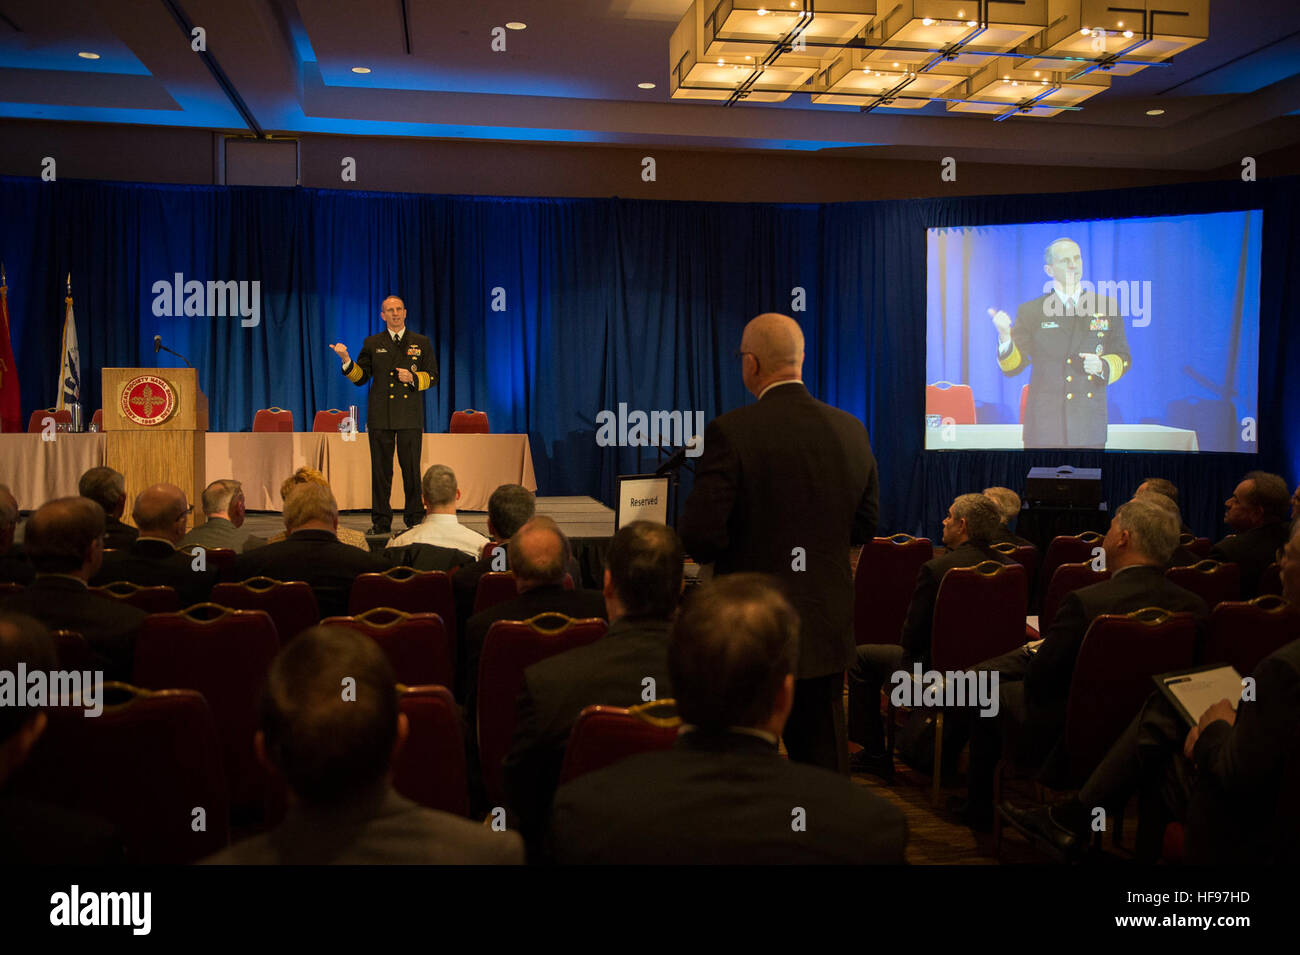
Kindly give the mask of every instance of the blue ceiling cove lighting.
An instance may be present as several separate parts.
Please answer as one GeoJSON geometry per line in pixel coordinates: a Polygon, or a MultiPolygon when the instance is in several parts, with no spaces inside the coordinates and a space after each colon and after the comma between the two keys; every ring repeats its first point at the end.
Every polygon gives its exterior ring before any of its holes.
{"type": "Polygon", "coordinates": [[[136,75],[152,75],[140,60],[125,46],[115,39],[61,39],[45,45],[32,47],[29,43],[11,37],[0,41],[0,68],[136,75]],[[78,56],[82,52],[94,52],[100,55],[98,59],[88,59],[78,56]]]}

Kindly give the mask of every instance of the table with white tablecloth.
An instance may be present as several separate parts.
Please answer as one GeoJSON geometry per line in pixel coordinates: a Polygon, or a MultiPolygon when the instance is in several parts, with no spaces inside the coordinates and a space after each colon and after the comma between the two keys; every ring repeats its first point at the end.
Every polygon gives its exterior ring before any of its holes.
{"type": "MultiPolygon", "coordinates": [[[[1022,428],[1021,424],[958,424],[927,428],[925,448],[929,450],[1007,449],[1019,450],[1023,448],[1022,428]]],[[[1144,451],[1157,452],[1199,450],[1197,433],[1193,430],[1150,424],[1110,424],[1108,428],[1106,450],[1144,451]]]]}
{"type": "MultiPolygon", "coordinates": [[[[365,432],[348,441],[343,434],[303,432],[226,433],[214,432],[205,435],[205,482],[230,477],[242,482],[249,510],[281,511],[280,482],[304,465],[319,469],[329,480],[341,510],[368,510],[371,505],[371,472],[369,442],[365,432]]],[[[0,434],[0,482],[9,485],[25,510],[52,498],[76,494],[78,477],[88,469],[105,463],[105,433],[55,433],[53,441],[44,441],[41,434],[0,434]]],[[[537,491],[529,439],[527,434],[424,434],[420,470],[443,463],[455,471],[462,494],[459,508],[485,512],[490,495],[500,484],[515,483],[537,491]]],[[[404,499],[400,469],[395,463],[392,505],[400,513],[404,499]]],[[[133,495],[142,489],[127,489],[133,495]]]]}

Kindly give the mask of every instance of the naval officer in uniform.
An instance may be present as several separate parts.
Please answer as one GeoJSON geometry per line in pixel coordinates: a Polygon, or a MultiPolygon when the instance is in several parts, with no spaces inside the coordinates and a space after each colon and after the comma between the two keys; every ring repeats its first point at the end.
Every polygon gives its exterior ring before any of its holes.
{"type": "Polygon", "coordinates": [[[345,345],[339,342],[330,347],[342,360],[342,371],[357,387],[373,380],[369,396],[367,421],[372,469],[372,524],[368,534],[391,534],[392,516],[390,504],[394,446],[397,451],[405,493],[404,520],[408,529],[419,525],[423,516],[420,482],[420,464],[424,418],[422,393],[438,382],[437,363],[430,339],[407,329],[404,300],[392,295],[381,302],[381,314],[387,329],[365,339],[360,356],[353,362],[345,345]]]}
{"type": "Polygon", "coordinates": [[[1082,263],[1080,246],[1070,238],[1058,238],[1045,248],[1044,271],[1052,279],[1050,291],[1019,306],[1014,327],[1007,312],[989,308],[999,338],[998,363],[1005,376],[1014,376],[1033,363],[1023,424],[1023,443],[1026,448],[1104,448],[1107,440],[1108,416],[1107,389],[1128,370],[1131,360],[1125,334],[1124,318],[1112,298],[1097,296],[1089,283],[1081,283],[1082,263]]]}

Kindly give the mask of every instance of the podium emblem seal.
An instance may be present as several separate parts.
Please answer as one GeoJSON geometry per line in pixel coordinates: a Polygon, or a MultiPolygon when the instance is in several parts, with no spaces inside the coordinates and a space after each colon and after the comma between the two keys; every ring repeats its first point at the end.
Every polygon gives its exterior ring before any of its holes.
{"type": "Polygon", "coordinates": [[[121,413],[137,425],[152,426],[166,421],[175,410],[177,402],[175,389],[162,378],[151,375],[140,375],[126,382],[121,390],[121,413]]]}

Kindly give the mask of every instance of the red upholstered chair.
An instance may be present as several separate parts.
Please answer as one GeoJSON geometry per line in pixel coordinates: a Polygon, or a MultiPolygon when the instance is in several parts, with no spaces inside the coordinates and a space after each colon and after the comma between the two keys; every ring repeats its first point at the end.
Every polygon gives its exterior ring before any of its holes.
{"type": "Polygon", "coordinates": [[[505,542],[489,540],[483,546],[480,551],[480,559],[489,558],[495,555],[495,549],[499,547],[504,550],[507,546],[505,542]]]}
{"type": "Polygon", "coordinates": [[[955,424],[976,424],[976,412],[973,391],[969,385],[941,381],[926,386],[926,415],[934,414],[946,418],[952,418],[955,424]]]}
{"type": "Polygon", "coordinates": [[[258,727],[258,707],[269,666],[280,646],[272,619],[262,610],[233,610],[210,603],[198,603],[179,613],[153,614],[142,623],[135,650],[133,683],[148,689],[184,688],[201,691],[211,707],[221,742],[233,807],[261,806],[266,790],[266,775],[254,755],[253,737],[258,727]]]}
{"type": "Polygon", "coordinates": [[[1019,398],[1019,422],[1023,424],[1027,406],[1028,394],[1028,383],[1022,386],[1019,398]]]}
{"type": "Polygon", "coordinates": [[[1265,595],[1246,602],[1228,601],[1221,602],[1211,610],[1204,662],[1230,664],[1243,676],[1250,675],[1260,661],[1284,645],[1300,637],[1300,609],[1275,595],[1265,595]]]}
{"type": "Polygon", "coordinates": [[[1262,572],[1259,587],[1261,595],[1282,595],[1280,565],[1274,561],[1262,572]]]}
{"type": "Polygon", "coordinates": [[[227,846],[229,839],[229,808],[219,740],[211,710],[202,694],[190,689],[150,692],[114,682],[103,685],[106,706],[98,718],[86,718],[82,710],[58,706],[47,711],[48,727],[14,781],[14,789],[30,798],[104,818],[119,828],[126,843],[128,862],[143,864],[183,864],[195,862],[227,846]],[[194,807],[204,808],[206,828],[198,832],[192,827],[194,807]],[[126,701],[106,705],[122,696],[126,701]]]}
{"type": "Polygon", "coordinates": [[[672,716],[655,716],[651,710],[675,708],[675,701],[668,699],[651,702],[627,709],[598,705],[588,706],[581,712],[569,736],[559,782],[563,784],[585,773],[601,769],[631,755],[644,752],[670,748],[678,736],[681,720],[674,712],[672,716]]]}
{"type": "Polygon", "coordinates": [[[1021,545],[1016,545],[1010,542],[1002,542],[991,545],[993,549],[1024,567],[1026,573],[1029,592],[1029,607],[1036,608],[1038,601],[1036,590],[1040,560],[1040,554],[1037,547],[1031,544],[1021,545]]]}
{"type": "Polygon", "coordinates": [[[486,412],[467,409],[453,412],[450,423],[449,433],[490,433],[489,421],[486,412]]]}
{"type": "Polygon", "coordinates": [[[97,669],[97,657],[81,633],[73,630],[59,629],[50,632],[56,651],[60,669],[83,671],[97,669]]]}
{"type": "Polygon", "coordinates": [[[1200,596],[1211,610],[1221,602],[1239,600],[1241,595],[1239,566],[1234,563],[1222,563],[1207,559],[1189,566],[1171,568],[1166,571],[1167,578],[1176,584],[1200,596]]]}
{"type": "Polygon", "coordinates": [[[608,625],[600,618],[574,619],[561,614],[547,613],[538,615],[526,621],[495,621],[484,638],[477,677],[477,736],[484,785],[493,804],[505,804],[502,763],[509,750],[515,729],[517,697],[523,685],[523,674],[527,667],[551,656],[593,642],[603,636],[608,625]]]}
{"type": "Polygon", "coordinates": [[[102,408],[97,410],[93,413],[90,424],[93,428],[93,430],[103,432],[103,412],[102,408]]]}
{"type": "MultiPolygon", "coordinates": [[[[1027,605],[1027,576],[1022,565],[985,561],[973,567],[951,569],[943,576],[935,602],[931,639],[931,669],[939,672],[966,670],[981,662],[1011,651],[1025,642],[1025,617],[1027,605]]],[[[941,774],[943,709],[936,711],[932,804],[938,805],[941,774]]],[[[893,752],[894,719],[891,694],[889,728],[889,753],[893,752]]]]}
{"type": "Polygon", "coordinates": [[[434,613],[407,613],[381,606],[355,616],[326,617],[321,624],[345,626],[365,634],[375,640],[382,648],[391,663],[398,682],[409,685],[435,684],[449,687],[454,681],[454,652],[441,616],[434,613]]]}
{"type": "Polygon", "coordinates": [[[451,693],[443,686],[430,685],[410,687],[399,685],[399,705],[409,722],[409,736],[393,766],[393,786],[400,794],[425,807],[464,816],[469,814],[468,783],[464,738],[460,713],[451,693]]]}
{"type": "Polygon", "coordinates": [[[276,407],[265,409],[260,409],[255,414],[252,430],[254,433],[271,432],[294,432],[294,424],[292,411],[276,407]]]}
{"type": "Polygon", "coordinates": [[[317,624],[321,619],[314,593],[305,581],[280,582],[261,575],[239,582],[227,582],[216,584],[210,595],[210,601],[231,609],[265,611],[274,623],[280,645],[286,644],[301,631],[317,624]]]}
{"type": "Polygon", "coordinates": [[[348,411],[336,409],[318,410],[313,418],[312,433],[338,433],[344,420],[348,415],[348,411]]]}
{"type": "Polygon", "coordinates": [[[118,581],[90,589],[104,596],[112,598],[131,605],[149,613],[173,613],[181,609],[180,597],[172,587],[163,585],[147,586],[139,586],[127,581],[118,581]]]}
{"type": "Polygon", "coordinates": [[[1088,531],[1075,536],[1056,536],[1049,544],[1043,558],[1040,579],[1040,593],[1046,594],[1050,587],[1056,568],[1065,563],[1087,562],[1093,560],[1096,549],[1102,547],[1103,535],[1088,531]]]}
{"type": "Polygon", "coordinates": [[[1062,602],[1068,594],[1083,587],[1109,579],[1110,570],[1094,571],[1090,560],[1078,563],[1066,563],[1058,566],[1044,595],[1039,620],[1039,631],[1045,633],[1054,620],[1062,602]]]}
{"type": "Polygon", "coordinates": [[[64,430],[70,429],[72,424],[72,415],[70,410],[66,409],[61,410],[53,409],[38,409],[30,415],[27,433],[41,433],[44,429],[44,420],[48,417],[55,419],[57,429],[60,425],[64,430]]]}
{"type": "Polygon", "coordinates": [[[475,614],[495,605],[514,598],[518,593],[513,573],[509,571],[503,572],[487,572],[481,576],[477,585],[473,610],[475,614]]]}
{"type": "Polygon", "coordinates": [[[1186,544],[1189,550],[1199,558],[1204,559],[1209,558],[1213,546],[1211,540],[1206,537],[1194,537],[1191,542],[1186,544]]]}
{"type": "Polygon", "coordinates": [[[454,648],[456,644],[456,610],[450,575],[444,571],[419,571],[406,566],[392,568],[382,573],[367,573],[359,575],[354,582],[349,597],[349,614],[356,615],[378,607],[386,607],[409,613],[434,613],[441,617],[447,634],[448,646],[454,648]]]}
{"type": "MultiPolygon", "coordinates": [[[[1088,778],[1155,689],[1152,676],[1193,666],[1196,631],[1194,619],[1189,613],[1170,613],[1158,608],[1147,608],[1124,615],[1102,613],[1091,622],[1078,654],[1066,707],[1066,722],[1061,747],[1066,757],[1056,778],[1039,778],[1042,785],[1059,790],[1076,790],[1088,778]]],[[[1007,765],[1014,762],[1014,753],[1002,760],[995,775],[994,806],[1001,805],[1002,778],[1007,765]]],[[[995,843],[1000,844],[1003,817],[1000,809],[995,814],[995,843]]]]}
{"type": "Polygon", "coordinates": [[[238,555],[232,548],[207,548],[205,552],[205,560],[209,569],[221,572],[233,564],[238,555]]]}
{"type": "Polygon", "coordinates": [[[881,644],[898,643],[921,565],[933,557],[933,549],[930,539],[917,539],[905,534],[897,534],[887,538],[876,537],[862,548],[854,579],[855,588],[854,621],[855,640],[858,645],[873,643],[881,644]]]}

